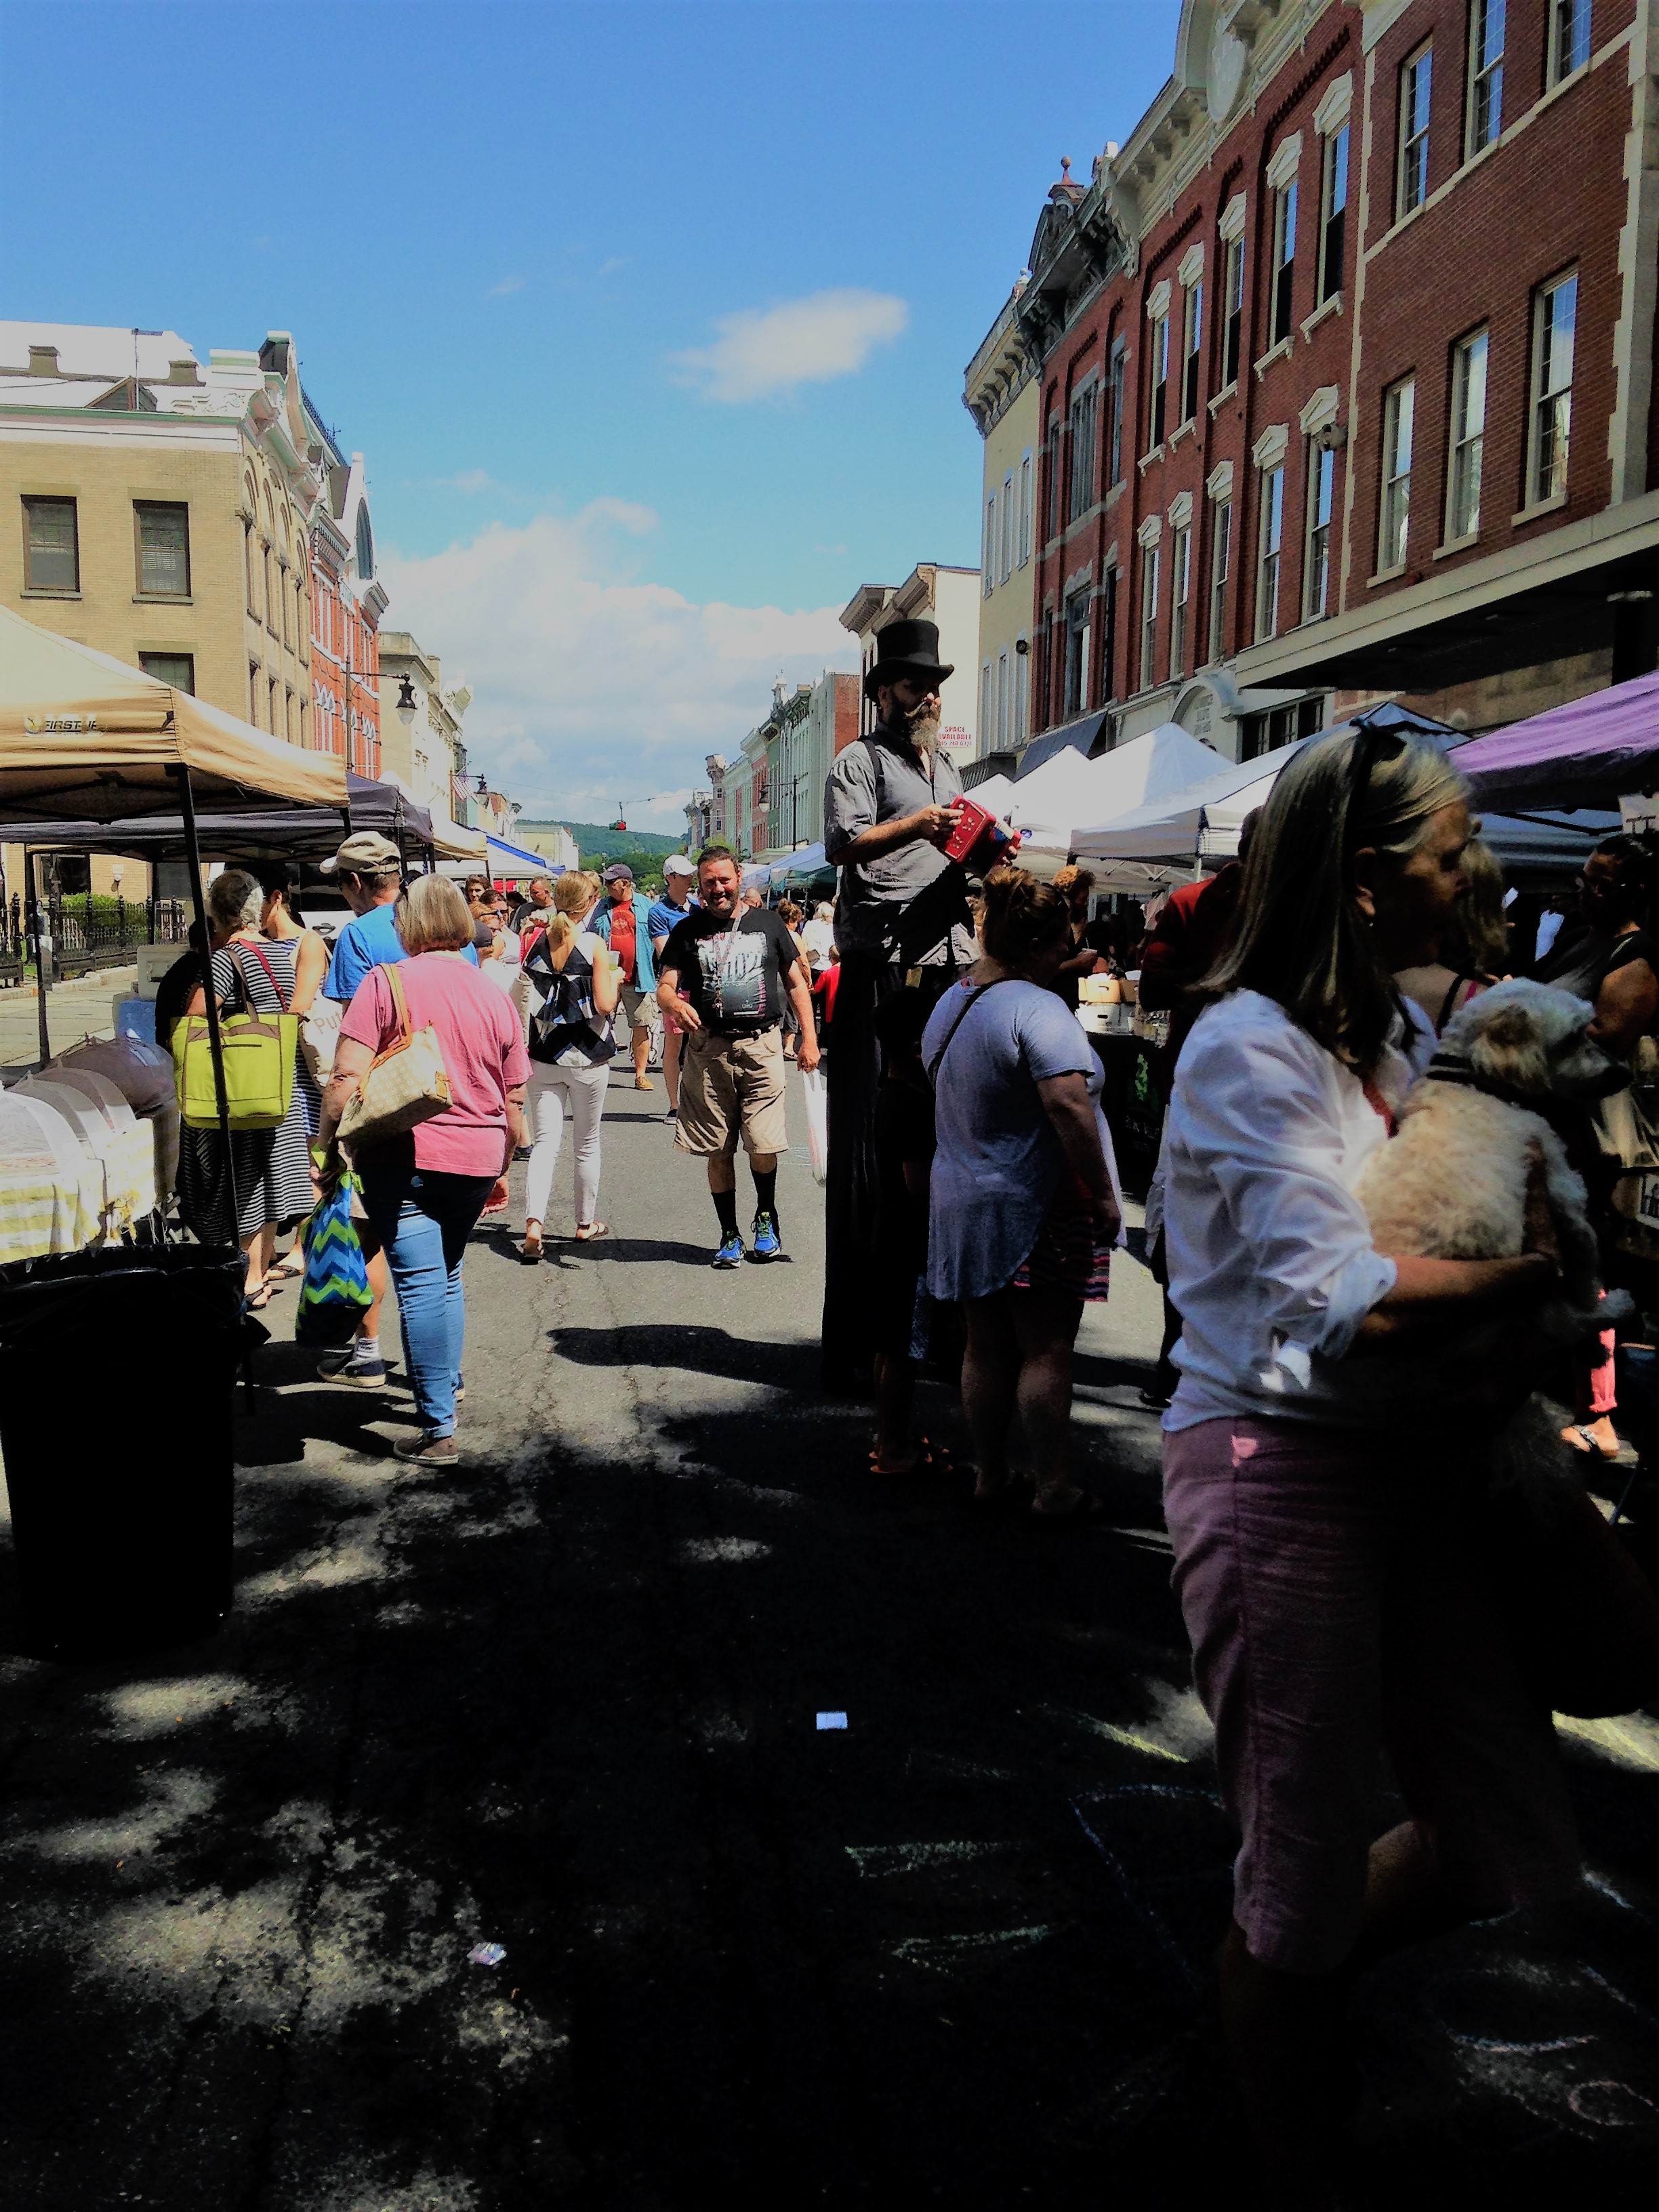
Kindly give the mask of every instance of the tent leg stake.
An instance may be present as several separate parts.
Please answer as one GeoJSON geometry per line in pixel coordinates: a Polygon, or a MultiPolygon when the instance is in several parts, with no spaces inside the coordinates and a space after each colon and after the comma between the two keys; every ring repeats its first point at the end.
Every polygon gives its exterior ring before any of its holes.
{"type": "Polygon", "coordinates": [[[36,855],[33,848],[25,848],[25,884],[27,905],[27,931],[33,947],[37,975],[37,1011],[40,1053],[39,1068],[46,1069],[52,1057],[47,996],[48,981],[43,951],[43,932],[40,904],[36,894],[34,866],[36,855]]]}
{"type": "MultiPolygon", "coordinates": [[[[179,782],[183,826],[195,919],[203,940],[202,962],[204,996],[221,1138],[223,1145],[231,1218],[232,1245],[240,1247],[240,1195],[237,1188],[218,1012],[213,979],[211,943],[202,882],[201,860],[193,795],[187,766],[170,765],[167,772],[179,782]]],[[[245,1351],[241,1365],[250,1413],[256,1404],[250,1353],[245,1351]]]]}

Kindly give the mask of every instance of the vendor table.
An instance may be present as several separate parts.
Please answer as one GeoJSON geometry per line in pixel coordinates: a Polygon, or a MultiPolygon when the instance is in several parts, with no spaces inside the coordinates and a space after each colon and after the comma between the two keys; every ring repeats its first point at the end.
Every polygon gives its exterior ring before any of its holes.
{"type": "Polygon", "coordinates": [[[1104,1081],[1100,1103],[1113,1138],[1121,1181],[1127,1192],[1143,1197],[1157,1166],[1170,1081],[1173,1073],[1173,1057],[1167,1044],[1126,1032],[1092,1032],[1090,1038],[1103,1070],[1104,1081]]]}

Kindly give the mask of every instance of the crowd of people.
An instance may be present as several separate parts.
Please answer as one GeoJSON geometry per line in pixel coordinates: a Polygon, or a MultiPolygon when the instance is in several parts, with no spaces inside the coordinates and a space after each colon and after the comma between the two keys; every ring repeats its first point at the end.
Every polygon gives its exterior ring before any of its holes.
{"type": "MultiPolygon", "coordinates": [[[[295,918],[287,879],[228,869],[209,888],[212,985],[222,1008],[292,1012],[334,1036],[331,1064],[303,1066],[282,1127],[234,1139],[235,1187],[252,1305],[277,1289],[276,1244],[341,1170],[340,1123],[372,1066],[416,1030],[436,1036],[450,1083],[444,1109],[352,1158],[375,1303],[352,1346],[323,1362],[330,1380],[380,1389],[379,1300],[392,1281],[418,1425],[400,1457],[453,1461],[465,1339],[463,1256],[477,1220],[505,1207],[514,1155],[527,1153],[521,1259],[543,1258],[568,1124],[578,1243],[601,1239],[602,1137],[613,1065],[646,1091],[651,1030],[660,1024],[673,1150],[704,1160],[720,1270],[785,1255],[778,1163],[788,1148],[788,1071],[830,1077],[823,1374],[874,1397],[870,1469],[879,1480],[957,1480],[974,1513],[1085,1532],[1110,1513],[1071,1462],[1073,1351],[1085,1307],[1106,1298],[1127,1226],[1097,1052],[1075,1012],[1085,979],[1115,976],[1169,1018],[1172,1082],[1143,1247],[1165,1295],[1164,1345],[1141,1398],[1162,1415],[1165,1511],[1199,1693],[1214,1725],[1221,1793],[1243,1835],[1221,1972],[1223,2014],[1273,2201],[1320,2203],[1358,2087],[1341,2031],[1346,1988],[1363,1966],[1421,1933],[1569,1893],[1578,1850],[1547,1709],[1482,1558],[1486,1529],[1468,1472],[1480,1434],[1539,1379],[1530,1322],[1560,1284],[1560,1249],[1539,1186],[1528,1186],[1523,1249],[1494,1259],[1428,1259],[1377,1248],[1356,1188],[1458,1017],[1503,978],[1524,972],[1589,1003],[1601,1048],[1633,1068],[1635,1107],[1562,1120],[1607,1261],[1643,1313],[1659,1310],[1659,1237],[1629,1216],[1631,1175],[1658,1162],[1659,956],[1646,926],[1658,878],[1644,840],[1613,837],[1589,860],[1571,914],[1557,900],[1527,943],[1449,757],[1411,732],[1364,721],[1305,745],[1243,831],[1238,859],[1151,903],[1097,902],[1093,878],[952,855],[962,795],[937,733],[941,664],[930,624],[893,623],[867,680],[878,726],[837,757],[825,796],[835,901],[768,907],[722,846],[672,860],[648,904],[624,865],[533,882],[514,910],[490,884],[404,878],[395,848],[354,836],[329,865],[354,915],[329,951],[295,918]],[[922,1369],[957,1379],[970,1469],[912,1420],[922,1369]],[[1498,1325],[1516,1352],[1496,1372],[1459,1352],[1476,1324],[1498,1325]],[[1376,1835],[1376,1780],[1388,1761],[1407,1818],[1376,1835]],[[747,1236],[739,1216],[738,1152],[753,1184],[747,1236]]],[[[1575,1347],[1564,1446],[1586,1474],[1619,1453],[1613,1330],[1575,1347]]],[[[217,1132],[190,1132],[179,1174],[184,1218],[204,1238],[230,1233],[217,1132]]],[[[199,970],[180,963],[158,999],[158,1024],[200,1009],[199,970]]]]}

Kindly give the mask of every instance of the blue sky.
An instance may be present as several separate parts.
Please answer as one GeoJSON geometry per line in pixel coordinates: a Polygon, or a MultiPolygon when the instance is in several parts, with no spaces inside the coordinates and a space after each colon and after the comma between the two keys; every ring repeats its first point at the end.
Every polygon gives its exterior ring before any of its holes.
{"type": "Polygon", "coordinates": [[[3,3],[0,14],[0,300],[10,316],[178,329],[202,352],[293,331],[308,389],[347,447],[366,454],[392,611],[475,690],[468,738],[517,796],[579,817],[601,791],[655,801],[662,827],[709,749],[734,751],[780,665],[793,681],[846,656],[833,615],[864,579],[899,580],[918,559],[977,560],[978,439],[960,402],[962,371],[1024,259],[1043,196],[1067,153],[1081,177],[1106,139],[1123,137],[1170,71],[1176,0],[885,0],[875,6],[788,0],[514,5],[75,4],[3,3]]]}

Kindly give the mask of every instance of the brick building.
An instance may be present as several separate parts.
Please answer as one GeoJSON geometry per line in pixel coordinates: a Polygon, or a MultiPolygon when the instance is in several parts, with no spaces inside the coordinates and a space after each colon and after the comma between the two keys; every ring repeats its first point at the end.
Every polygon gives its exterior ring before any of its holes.
{"type": "MultiPolygon", "coordinates": [[[[319,476],[318,494],[312,507],[308,546],[315,592],[312,664],[317,745],[343,757],[350,771],[376,779],[381,775],[380,694],[378,632],[388,601],[376,574],[374,533],[362,453],[345,454],[308,399],[306,403],[309,443],[319,476]]],[[[441,813],[453,811],[449,804],[441,803],[441,813]]]]}
{"type": "Polygon", "coordinates": [[[1656,269],[1659,269],[1658,6],[1638,0],[1186,0],[1171,80],[1121,148],[1109,145],[1085,185],[1066,174],[1048,196],[1016,313],[1042,375],[1042,460],[1033,614],[1033,730],[1100,716],[1085,741],[1117,742],[1168,719],[1243,757],[1376,696],[1399,696],[1472,729],[1493,726],[1652,665],[1659,552],[1652,410],[1656,269]]]}

